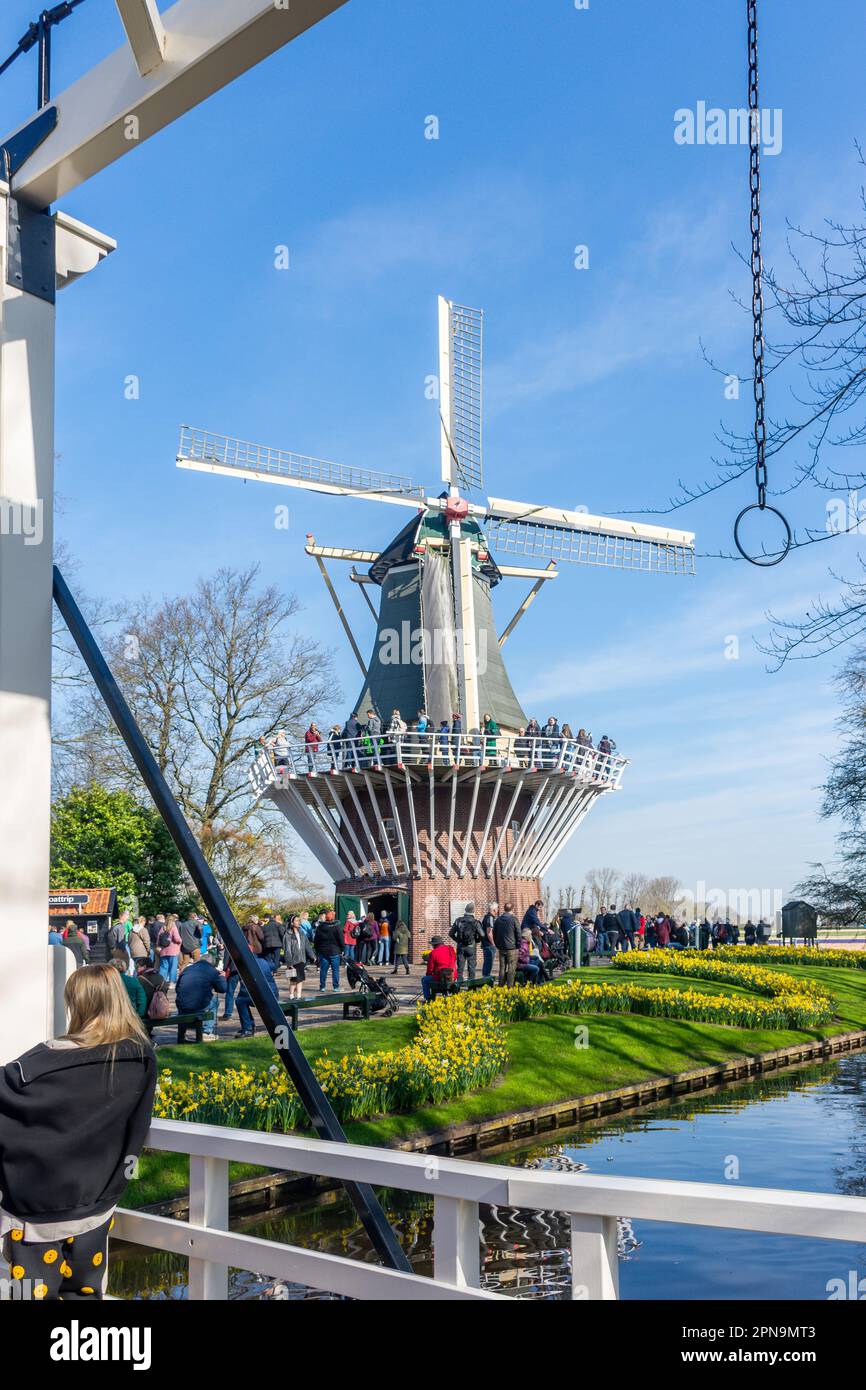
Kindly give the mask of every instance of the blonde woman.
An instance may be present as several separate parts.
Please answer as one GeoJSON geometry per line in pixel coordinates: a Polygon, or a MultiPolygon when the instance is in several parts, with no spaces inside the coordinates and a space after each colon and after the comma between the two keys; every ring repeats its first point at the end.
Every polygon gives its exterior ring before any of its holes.
{"type": "Polygon", "coordinates": [[[101,1300],[106,1280],[107,1246],[115,1208],[134,1170],[150,1124],[156,1079],[155,1058],[144,1028],[134,1012],[114,964],[84,966],[69,976],[64,993],[69,1031],[62,1037],[37,1046],[0,1069],[0,1240],[13,1280],[21,1282],[21,1297],[53,1301],[101,1300]]]}

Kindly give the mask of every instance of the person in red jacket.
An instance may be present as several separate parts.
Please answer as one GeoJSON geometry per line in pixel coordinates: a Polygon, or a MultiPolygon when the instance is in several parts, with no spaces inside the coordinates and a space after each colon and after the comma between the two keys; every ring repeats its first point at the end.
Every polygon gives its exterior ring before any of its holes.
{"type": "Polygon", "coordinates": [[[421,982],[425,1002],[430,1002],[434,984],[450,979],[453,983],[456,978],[457,961],[455,948],[440,936],[434,936],[431,941],[432,948],[428,957],[426,973],[421,982]]]}

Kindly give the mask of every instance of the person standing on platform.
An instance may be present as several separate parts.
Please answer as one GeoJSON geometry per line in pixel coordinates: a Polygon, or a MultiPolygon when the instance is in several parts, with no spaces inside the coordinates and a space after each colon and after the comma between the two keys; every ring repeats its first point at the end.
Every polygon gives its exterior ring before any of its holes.
{"type": "Polygon", "coordinates": [[[487,911],[482,920],[482,930],[484,938],[482,942],[482,977],[487,978],[492,977],[496,950],[493,937],[493,929],[499,910],[498,903],[490,903],[487,911]]]}
{"type": "Polygon", "coordinates": [[[300,917],[292,915],[284,940],[283,951],[289,978],[288,999],[301,999],[306,975],[306,963],[315,964],[315,954],[308,938],[301,929],[300,917]]]}
{"type": "MultiPolygon", "coordinates": [[[[360,928],[354,911],[349,910],[343,928],[343,953],[347,960],[352,961],[359,959],[358,952],[358,939],[360,928]]],[[[324,916],[319,921],[326,920],[324,916]]]]}
{"type": "Polygon", "coordinates": [[[374,963],[386,965],[390,964],[390,958],[391,936],[390,921],[388,913],[383,911],[380,915],[378,926],[379,934],[378,945],[374,963]]]}
{"type": "Polygon", "coordinates": [[[325,991],[328,973],[331,973],[333,991],[340,990],[340,967],[343,950],[343,934],[339,925],[334,919],[334,913],[327,913],[324,921],[317,924],[314,939],[315,952],[318,958],[320,975],[319,982],[320,993],[325,991]]]}
{"type": "Polygon", "coordinates": [[[499,985],[511,986],[515,985],[517,962],[520,945],[520,925],[513,913],[513,905],[506,901],[503,913],[496,918],[493,930],[494,943],[499,953],[499,985]]]}
{"type": "Polygon", "coordinates": [[[170,984],[177,984],[179,957],[181,946],[181,937],[174,920],[162,922],[157,938],[157,947],[159,951],[159,964],[160,972],[170,984]]]}
{"type": "Polygon", "coordinates": [[[469,980],[474,980],[476,973],[476,959],[477,945],[485,939],[480,920],[475,917],[475,904],[469,901],[465,907],[464,914],[453,923],[449,933],[450,938],[454,941],[456,949],[457,980],[462,980],[465,966],[469,980]]]}
{"type": "Polygon", "coordinates": [[[620,922],[615,905],[611,904],[604,913],[602,926],[608,941],[609,949],[613,953],[620,948],[620,922]]]}
{"type": "Polygon", "coordinates": [[[144,960],[150,960],[152,956],[152,944],[145,917],[140,916],[130,931],[127,943],[134,970],[138,967],[138,962],[144,960]]]}
{"type": "Polygon", "coordinates": [[[405,975],[409,976],[409,954],[410,934],[407,924],[399,919],[394,930],[394,967],[391,973],[396,975],[401,964],[405,968],[405,975]]]}
{"type": "Polygon", "coordinates": [[[636,950],[635,936],[638,924],[636,915],[630,903],[626,903],[624,907],[618,912],[619,928],[619,944],[621,949],[625,949],[625,943],[628,942],[628,949],[636,950]]]}
{"type": "Polygon", "coordinates": [[[285,928],[280,914],[272,914],[265,922],[263,930],[263,946],[262,955],[269,960],[275,974],[279,966],[285,928]]]}
{"type": "Polygon", "coordinates": [[[72,954],[76,963],[76,968],[79,968],[87,963],[89,948],[86,938],[72,918],[66,921],[62,935],[62,943],[72,954]]]}

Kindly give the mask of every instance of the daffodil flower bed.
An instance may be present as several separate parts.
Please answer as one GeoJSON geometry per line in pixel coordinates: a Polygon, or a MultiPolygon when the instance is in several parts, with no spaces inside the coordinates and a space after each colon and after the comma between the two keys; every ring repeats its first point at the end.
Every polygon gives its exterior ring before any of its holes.
{"type": "Polygon", "coordinates": [[[819,949],[812,947],[786,947],[731,945],[717,948],[713,953],[727,959],[742,961],[761,961],[769,963],[791,964],[859,969],[866,970],[866,952],[836,948],[819,949]]]}
{"type": "MultiPolygon", "coordinates": [[[[786,1021],[777,1024],[767,1021],[764,1026],[786,1028],[813,1027],[828,1023],[832,1016],[831,996],[826,987],[815,980],[791,976],[779,970],[750,963],[755,957],[733,958],[727,952],[738,948],[727,948],[718,952],[682,951],[663,949],[641,952],[621,952],[613,958],[614,967],[620,971],[634,973],[664,973],[743,986],[766,999],[746,999],[741,1001],[748,1009],[767,1000],[785,1015],[786,1021]]],[[[736,1001],[725,999],[730,1004],[736,1001]]]]}
{"type": "MultiPolygon", "coordinates": [[[[742,984],[755,993],[751,997],[701,993],[693,989],[643,987],[630,981],[594,983],[578,979],[561,980],[534,987],[487,989],[436,999],[418,1011],[414,1042],[398,1050],[366,1053],[362,1048],[336,1059],[324,1053],[315,1064],[315,1073],[342,1123],[432,1105],[490,1085],[508,1065],[509,1055],[504,1025],[550,1015],[597,1014],[635,1014],[712,1023],[742,1028],[789,1029],[820,1026],[832,1017],[830,994],[821,986],[773,971],[700,957],[689,970],[675,952],[658,951],[644,954],[627,953],[614,959],[622,970],[661,970],[742,984]]],[[[283,1132],[306,1126],[303,1108],[282,1066],[275,1062],[268,1070],[256,1072],[245,1067],[199,1072],[182,1081],[164,1070],[158,1084],[154,1113],[158,1117],[283,1132]]]]}

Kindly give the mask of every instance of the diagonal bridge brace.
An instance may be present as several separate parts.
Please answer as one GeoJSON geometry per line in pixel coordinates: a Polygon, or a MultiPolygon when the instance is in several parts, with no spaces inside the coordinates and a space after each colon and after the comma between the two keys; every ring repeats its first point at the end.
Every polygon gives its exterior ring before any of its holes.
{"type": "MultiPolygon", "coordinates": [[[[116,682],[95,639],[56,565],[53,572],[54,600],[205,905],[273,1041],[281,1061],[297,1091],[318,1138],[336,1143],[346,1142],[346,1136],[292,1029],[288,1026],[276,998],[267,987],[244,936],[116,682]]],[[[344,1187],[380,1259],[387,1267],[411,1273],[410,1264],[370,1185],[346,1181],[344,1187]]]]}

